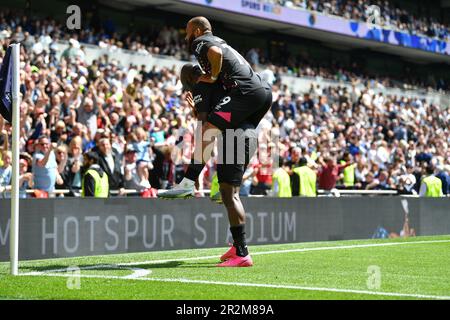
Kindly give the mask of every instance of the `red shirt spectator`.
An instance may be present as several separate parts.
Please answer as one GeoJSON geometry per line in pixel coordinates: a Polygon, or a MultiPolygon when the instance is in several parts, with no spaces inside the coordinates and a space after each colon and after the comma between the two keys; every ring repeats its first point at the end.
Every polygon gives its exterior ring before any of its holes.
{"type": "Polygon", "coordinates": [[[335,188],[337,180],[339,179],[339,175],[340,171],[351,164],[351,162],[342,165],[338,164],[337,164],[332,160],[328,159],[322,166],[322,167],[319,173],[319,189],[330,190],[334,188],[335,188]]]}
{"type": "Polygon", "coordinates": [[[272,183],[272,168],[271,164],[260,164],[260,163],[256,166],[257,170],[256,177],[259,183],[263,183],[267,185],[271,185],[272,183]]]}

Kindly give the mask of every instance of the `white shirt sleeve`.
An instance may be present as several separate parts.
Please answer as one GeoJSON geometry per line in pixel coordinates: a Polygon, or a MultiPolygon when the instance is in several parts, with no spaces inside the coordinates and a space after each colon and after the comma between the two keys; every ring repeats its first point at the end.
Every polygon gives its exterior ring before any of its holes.
{"type": "Polygon", "coordinates": [[[278,193],[279,189],[279,185],[277,180],[276,179],[273,183],[273,192],[274,192],[273,196],[276,196],[278,193]]]}
{"type": "Polygon", "coordinates": [[[425,183],[423,182],[421,182],[421,184],[419,194],[420,197],[424,197],[427,191],[427,188],[425,183]]]}

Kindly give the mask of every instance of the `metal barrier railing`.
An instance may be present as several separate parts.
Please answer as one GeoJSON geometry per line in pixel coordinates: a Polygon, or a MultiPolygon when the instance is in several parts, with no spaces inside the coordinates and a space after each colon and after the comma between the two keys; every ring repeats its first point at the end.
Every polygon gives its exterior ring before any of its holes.
{"type": "Polygon", "coordinates": [[[337,189],[325,190],[322,189],[318,190],[318,195],[321,196],[332,196],[339,197],[342,195],[398,195],[398,191],[396,190],[369,190],[347,189],[337,189]]]}
{"type": "MultiPolygon", "coordinates": [[[[375,196],[398,195],[404,197],[419,197],[418,195],[410,194],[401,194],[396,190],[369,190],[347,189],[333,189],[329,190],[319,189],[317,192],[317,196],[320,197],[331,196],[335,197],[346,196],[375,196]]],[[[63,196],[69,194],[74,191],[67,189],[57,189],[50,194],[53,196],[63,196]]],[[[123,191],[123,195],[139,195],[141,191],[134,189],[126,189],[123,191]]],[[[196,193],[199,197],[211,194],[210,193],[210,189],[197,190],[196,193]]],[[[11,192],[11,186],[7,186],[4,190],[0,192],[0,199],[2,194],[11,192]]],[[[115,196],[119,195],[119,190],[110,190],[111,195],[115,196]]],[[[32,189],[24,191],[28,194],[33,194],[38,190],[32,189]]],[[[249,195],[249,197],[271,197],[268,195],[249,195]]],[[[168,189],[160,189],[160,191],[165,191],[168,189]]],[[[82,192],[79,189],[78,192],[82,192]]],[[[447,197],[450,197],[448,194],[447,197]]]]}

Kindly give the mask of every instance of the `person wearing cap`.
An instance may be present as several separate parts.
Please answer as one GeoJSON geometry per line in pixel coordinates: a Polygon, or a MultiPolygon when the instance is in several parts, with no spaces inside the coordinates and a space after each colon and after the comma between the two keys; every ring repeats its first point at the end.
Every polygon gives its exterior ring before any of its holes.
{"type": "Polygon", "coordinates": [[[107,198],[109,195],[109,187],[108,176],[98,164],[99,162],[99,157],[97,153],[91,151],[84,154],[84,167],[86,170],[83,177],[82,184],[82,189],[81,196],[84,197],[107,198]]]}
{"type": "Polygon", "coordinates": [[[423,178],[420,187],[419,196],[422,197],[442,197],[443,195],[442,185],[442,181],[434,175],[435,167],[431,164],[426,167],[426,177],[423,178]]]}
{"type": "Polygon", "coordinates": [[[299,161],[299,166],[293,170],[293,176],[296,176],[297,184],[293,184],[292,189],[292,195],[295,196],[316,197],[317,195],[316,190],[316,186],[317,176],[315,172],[307,166],[307,159],[303,156],[299,161]]]}

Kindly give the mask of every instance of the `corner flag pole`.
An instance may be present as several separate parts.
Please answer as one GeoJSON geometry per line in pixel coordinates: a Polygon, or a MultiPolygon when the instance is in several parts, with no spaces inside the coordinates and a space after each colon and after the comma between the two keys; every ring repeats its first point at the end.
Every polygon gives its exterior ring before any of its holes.
{"type": "Polygon", "coordinates": [[[12,183],[11,206],[10,243],[10,251],[11,273],[13,275],[18,275],[18,260],[19,238],[19,150],[20,128],[20,47],[20,43],[16,44],[12,44],[12,60],[13,64],[12,85],[12,158],[12,183]]]}

